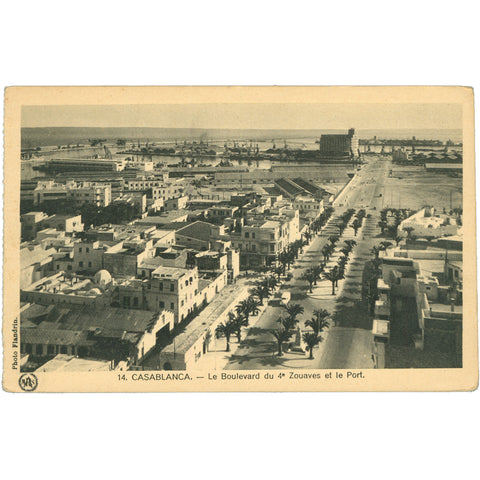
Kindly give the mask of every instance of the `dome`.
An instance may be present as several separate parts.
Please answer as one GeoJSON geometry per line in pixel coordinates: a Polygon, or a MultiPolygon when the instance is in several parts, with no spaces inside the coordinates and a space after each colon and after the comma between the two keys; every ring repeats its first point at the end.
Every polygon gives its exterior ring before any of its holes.
{"type": "Polygon", "coordinates": [[[112,278],[110,274],[107,270],[102,269],[95,274],[94,279],[94,280],[97,285],[101,285],[104,286],[112,282],[112,278]]]}

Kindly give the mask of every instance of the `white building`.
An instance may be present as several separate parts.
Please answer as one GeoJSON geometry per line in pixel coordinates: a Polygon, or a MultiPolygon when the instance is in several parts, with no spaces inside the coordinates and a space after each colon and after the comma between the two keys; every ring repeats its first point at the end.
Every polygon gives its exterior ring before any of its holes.
{"type": "Polygon", "coordinates": [[[71,181],[64,184],[51,180],[38,182],[37,186],[34,190],[34,204],[37,205],[49,201],[73,200],[76,204],[80,205],[86,203],[92,203],[102,207],[108,206],[111,202],[112,197],[111,190],[111,185],[107,183],[83,182],[77,182],[71,181]]]}

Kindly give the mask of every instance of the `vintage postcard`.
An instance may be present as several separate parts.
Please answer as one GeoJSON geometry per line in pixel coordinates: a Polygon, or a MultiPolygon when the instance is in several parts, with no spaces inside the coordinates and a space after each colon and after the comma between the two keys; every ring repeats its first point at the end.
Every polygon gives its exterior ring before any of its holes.
{"type": "Polygon", "coordinates": [[[3,389],[18,392],[334,391],[414,391],[471,390],[477,387],[478,373],[473,90],[465,87],[10,87],[5,92],[3,389]]]}

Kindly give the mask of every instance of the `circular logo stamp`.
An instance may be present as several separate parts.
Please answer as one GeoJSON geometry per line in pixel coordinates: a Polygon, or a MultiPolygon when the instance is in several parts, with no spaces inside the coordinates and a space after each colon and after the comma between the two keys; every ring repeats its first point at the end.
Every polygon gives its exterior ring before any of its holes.
{"type": "Polygon", "coordinates": [[[21,375],[19,379],[19,385],[22,390],[27,392],[31,392],[35,390],[37,388],[38,384],[38,380],[35,374],[31,373],[26,373],[22,375],[21,375]]]}

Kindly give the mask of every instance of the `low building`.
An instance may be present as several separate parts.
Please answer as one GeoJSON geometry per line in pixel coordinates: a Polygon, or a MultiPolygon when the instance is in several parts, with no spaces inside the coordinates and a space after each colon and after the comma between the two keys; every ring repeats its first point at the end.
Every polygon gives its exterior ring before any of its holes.
{"type": "Polygon", "coordinates": [[[156,344],[161,331],[169,331],[173,326],[173,314],[167,311],[155,312],[131,310],[110,307],[102,309],[93,309],[89,307],[67,308],[58,306],[49,312],[47,319],[39,324],[37,328],[21,328],[21,352],[38,356],[51,356],[60,354],[77,355],[82,358],[92,358],[113,361],[115,365],[122,361],[127,361],[129,365],[136,365],[143,360],[148,353],[156,344]]]}
{"type": "Polygon", "coordinates": [[[214,206],[209,208],[207,212],[208,216],[215,220],[222,222],[226,218],[234,218],[235,214],[240,208],[236,206],[223,206],[217,205],[219,206],[214,206]]]}
{"type": "Polygon", "coordinates": [[[57,251],[53,248],[45,248],[40,245],[29,245],[20,248],[20,288],[23,289],[39,281],[49,274],[53,273],[53,256],[57,251]]]}
{"type": "Polygon", "coordinates": [[[45,228],[53,228],[58,231],[63,232],[70,234],[81,232],[84,230],[84,226],[81,215],[61,215],[55,214],[45,219],[42,223],[45,228]]]}
{"type": "Polygon", "coordinates": [[[138,267],[145,259],[154,257],[153,240],[146,241],[135,236],[111,247],[106,250],[103,255],[104,264],[104,268],[110,272],[114,276],[137,276],[138,267]]]}
{"type": "Polygon", "coordinates": [[[38,231],[45,229],[44,223],[49,217],[46,213],[42,212],[38,212],[34,211],[23,214],[20,218],[21,224],[21,236],[23,240],[27,241],[35,239],[38,231]]]}
{"type": "Polygon", "coordinates": [[[20,298],[22,302],[35,303],[41,305],[89,306],[98,308],[110,306],[111,301],[111,290],[108,288],[111,282],[106,282],[101,279],[75,275],[66,273],[62,271],[43,278],[20,290],[20,298]]]}
{"type": "Polygon", "coordinates": [[[188,200],[188,196],[184,195],[178,197],[165,199],[164,202],[164,210],[167,211],[176,211],[185,209],[187,205],[188,200]]]}
{"type": "Polygon", "coordinates": [[[160,215],[156,216],[148,216],[144,218],[140,219],[135,222],[135,225],[143,225],[154,226],[161,229],[163,227],[172,223],[182,223],[187,222],[189,216],[189,212],[185,210],[180,210],[178,211],[166,212],[160,215]]]}
{"type": "Polygon", "coordinates": [[[398,228],[399,233],[408,236],[409,229],[412,229],[410,234],[419,237],[427,237],[431,238],[455,235],[458,230],[457,222],[455,217],[447,214],[437,214],[434,208],[430,207],[425,207],[401,222],[398,228]]]}
{"type": "Polygon", "coordinates": [[[201,251],[205,251],[211,249],[216,240],[220,239],[221,237],[225,235],[225,227],[222,225],[214,225],[210,223],[201,221],[196,221],[177,230],[175,234],[175,240],[176,244],[201,251]]]}

